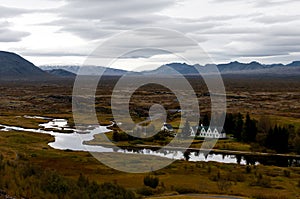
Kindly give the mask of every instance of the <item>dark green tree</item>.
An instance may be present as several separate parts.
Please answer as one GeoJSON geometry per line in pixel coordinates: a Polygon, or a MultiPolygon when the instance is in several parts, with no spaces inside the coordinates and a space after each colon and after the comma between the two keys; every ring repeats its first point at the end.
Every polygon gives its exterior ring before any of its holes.
{"type": "Polygon", "coordinates": [[[234,136],[238,141],[241,141],[242,137],[243,125],[244,127],[243,115],[239,113],[238,113],[235,120],[235,123],[234,136]]]}
{"type": "Polygon", "coordinates": [[[232,113],[228,113],[230,114],[227,114],[225,118],[224,129],[227,134],[231,134],[234,135],[236,127],[236,123],[234,117],[232,113]]]}
{"type": "Polygon", "coordinates": [[[245,125],[244,123],[244,128],[242,134],[242,141],[247,142],[254,142],[256,141],[257,129],[256,125],[256,121],[251,119],[249,113],[247,113],[246,118],[245,125]]]}
{"type": "Polygon", "coordinates": [[[187,150],[188,151],[183,152],[185,153],[183,154],[186,161],[189,161],[191,153],[191,152],[187,150]]]}
{"type": "Polygon", "coordinates": [[[284,127],[278,127],[276,124],[275,127],[270,129],[267,136],[265,144],[267,148],[273,149],[274,150],[279,153],[284,153],[288,152],[288,145],[289,135],[288,130],[284,127]]]}
{"type": "Polygon", "coordinates": [[[202,122],[203,126],[210,126],[210,120],[208,114],[205,114],[203,117],[202,122]]]}

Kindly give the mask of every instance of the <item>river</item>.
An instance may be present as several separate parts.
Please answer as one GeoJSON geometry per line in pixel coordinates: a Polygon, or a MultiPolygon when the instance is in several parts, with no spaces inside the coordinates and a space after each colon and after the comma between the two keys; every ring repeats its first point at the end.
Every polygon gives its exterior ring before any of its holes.
{"type": "MultiPolygon", "coordinates": [[[[18,131],[38,133],[48,134],[55,137],[55,141],[48,144],[53,148],[61,150],[84,151],[95,152],[109,152],[126,153],[130,154],[132,153],[157,156],[178,160],[184,159],[184,150],[176,149],[165,150],[161,153],[154,149],[125,147],[123,149],[111,147],[94,145],[88,145],[84,144],[84,141],[89,141],[94,139],[94,135],[109,132],[108,126],[92,126],[83,132],[81,129],[80,133],[77,129],[70,128],[66,119],[57,119],[39,116],[22,116],[29,119],[42,119],[47,120],[47,122],[40,124],[38,129],[30,129],[16,126],[0,125],[0,131],[5,132],[12,131],[18,131]],[[66,131],[70,133],[61,133],[66,131]]],[[[244,165],[249,164],[258,164],[282,166],[282,167],[291,166],[300,166],[300,158],[271,156],[249,155],[227,154],[215,152],[211,152],[207,155],[203,152],[193,149],[195,150],[189,150],[189,161],[198,162],[208,162],[212,161],[222,163],[231,163],[244,165]]]]}

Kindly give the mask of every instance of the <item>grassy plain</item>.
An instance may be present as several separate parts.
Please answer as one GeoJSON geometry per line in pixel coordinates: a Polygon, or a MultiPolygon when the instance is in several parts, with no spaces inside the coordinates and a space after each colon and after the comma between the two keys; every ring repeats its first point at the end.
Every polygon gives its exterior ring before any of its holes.
{"type": "MultiPolygon", "coordinates": [[[[243,196],[249,197],[262,195],[268,198],[295,198],[300,197],[300,188],[298,184],[300,177],[300,168],[283,168],[271,166],[251,166],[250,169],[245,166],[230,164],[223,164],[210,162],[206,163],[200,162],[196,163],[183,161],[177,161],[169,166],[153,173],[159,178],[161,185],[157,188],[152,190],[155,195],[162,195],[196,193],[213,194],[225,194],[243,196]]],[[[113,170],[94,159],[92,155],[86,152],[77,152],[54,150],[46,144],[54,140],[51,136],[40,134],[17,132],[0,132],[0,138],[1,152],[8,160],[16,162],[30,162],[30,164],[46,169],[55,170],[63,176],[76,180],[81,172],[90,179],[99,183],[108,182],[116,183],[134,191],[139,192],[143,187],[143,179],[146,174],[130,174],[113,170]]],[[[9,190],[10,194],[15,195],[14,190],[9,190]]]]}
{"type": "MultiPolygon", "coordinates": [[[[169,198],[165,195],[193,193],[235,195],[256,198],[300,198],[300,168],[283,168],[272,166],[253,166],[249,169],[245,166],[229,164],[177,161],[171,165],[152,174],[157,176],[161,183],[158,188],[151,190],[153,194],[162,198],[169,198]]],[[[77,179],[81,172],[90,179],[99,182],[115,182],[138,193],[144,192],[143,179],[146,174],[129,174],[114,170],[98,162],[91,154],[84,152],[61,151],[50,148],[47,144],[55,139],[48,135],[12,131],[10,132],[0,132],[0,149],[6,160],[13,161],[17,163],[26,162],[40,167],[55,170],[66,178],[77,179]]],[[[0,82],[0,124],[19,126],[27,128],[37,128],[39,123],[45,120],[27,119],[22,115],[35,115],[59,118],[67,118],[70,124],[73,125],[72,110],[72,80],[63,80],[65,81],[32,83],[16,82],[0,82]]],[[[253,117],[258,118],[264,115],[268,115],[275,121],[285,124],[292,124],[299,128],[300,124],[300,79],[275,79],[269,78],[257,80],[241,79],[231,77],[225,79],[228,112],[250,113],[253,117]]],[[[152,85],[142,92],[138,90],[131,98],[131,112],[134,117],[147,117],[147,108],[154,103],[160,103],[171,109],[179,108],[178,102],[174,101],[175,96],[164,88],[152,85]]],[[[98,115],[98,120],[105,125],[112,119],[110,109],[110,97],[116,78],[106,78],[100,86],[96,94],[96,108],[98,115]]],[[[199,97],[201,112],[210,111],[210,100],[205,86],[195,78],[189,79],[199,97]]],[[[242,150],[248,150],[250,146],[228,140],[219,142],[215,147],[219,149],[242,150]]],[[[181,114],[169,115],[170,122],[176,124],[181,114]]],[[[6,188],[10,195],[16,195],[14,188],[6,188]]],[[[197,148],[199,143],[194,143],[197,148]]]]}

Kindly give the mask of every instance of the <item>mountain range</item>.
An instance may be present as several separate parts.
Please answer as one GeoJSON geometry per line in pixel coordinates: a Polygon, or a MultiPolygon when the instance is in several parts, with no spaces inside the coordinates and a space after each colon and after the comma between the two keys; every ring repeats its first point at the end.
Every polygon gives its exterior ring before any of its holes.
{"type": "Polygon", "coordinates": [[[117,69],[112,68],[108,68],[100,66],[84,66],[84,70],[80,70],[80,66],[68,65],[57,66],[53,65],[46,65],[44,66],[40,66],[41,69],[45,71],[62,70],[69,72],[73,74],[78,74],[80,72],[80,74],[85,75],[90,75],[92,76],[96,74],[103,73],[104,76],[121,76],[127,73],[129,71],[117,69]]]}
{"type": "MultiPolygon", "coordinates": [[[[280,63],[266,65],[254,61],[250,63],[241,63],[236,61],[230,63],[214,65],[208,64],[204,66],[198,65],[200,64],[191,65],[184,63],[172,63],[160,66],[156,70],[137,72],[132,72],[124,70],[103,67],[101,66],[85,66],[82,75],[92,75],[102,73],[107,76],[121,76],[129,72],[130,74],[137,75],[143,74],[146,75],[175,75],[179,73],[183,75],[198,75],[199,73],[204,74],[214,73],[213,68],[218,68],[221,74],[241,74],[260,75],[264,74],[273,75],[300,75],[300,61],[295,61],[285,65],[280,63]]],[[[80,66],[42,66],[38,67],[15,53],[0,51],[0,80],[11,79],[30,79],[34,78],[36,79],[59,78],[74,78],[80,70],[80,66]]]]}
{"type": "MultiPolygon", "coordinates": [[[[207,74],[217,72],[211,68],[217,68],[221,74],[261,74],[265,73],[272,74],[270,73],[279,74],[300,74],[300,61],[295,61],[291,63],[285,65],[280,63],[276,64],[271,64],[267,65],[256,62],[246,63],[242,63],[235,61],[230,63],[214,65],[217,67],[212,67],[213,64],[208,64],[204,66],[198,65],[200,64],[191,65],[184,63],[172,63],[160,66],[156,69],[148,71],[136,72],[133,74],[156,75],[175,75],[179,73],[185,75],[196,75],[200,73],[207,74]]],[[[127,73],[128,71],[110,68],[101,67],[93,66],[89,66],[89,75],[95,74],[96,71],[101,71],[105,70],[104,75],[113,76],[121,76],[127,73]]],[[[39,66],[44,70],[62,69],[73,73],[77,74],[81,66],[39,66]]]]}

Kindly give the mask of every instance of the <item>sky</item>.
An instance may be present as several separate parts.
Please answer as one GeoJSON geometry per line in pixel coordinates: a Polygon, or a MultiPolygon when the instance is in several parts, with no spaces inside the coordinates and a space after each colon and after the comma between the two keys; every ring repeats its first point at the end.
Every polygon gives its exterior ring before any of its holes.
{"type": "MultiPolygon", "coordinates": [[[[149,1],[135,0],[30,0],[23,1],[16,0],[0,0],[0,50],[15,52],[37,65],[83,65],[87,57],[96,48],[108,40],[123,32],[148,27],[164,28],[176,31],[193,40],[208,54],[212,63],[226,63],[232,61],[248,62],[257,61],[264,63],[287,63],[300,59],[300,15],[299,11],[300,1],[294,0],[181,0],[153,0],[149,1]]],[[[172,55],[168,56],[164,53],[152,54],[148,52],[147,56],[133,56],[129,58],[118,60],[117,68],[131,69],[129,65],[138,66],[142,62],[160,64],[166,62],[178,61],[172,55]]],[[[174,46],[175,37],[172,39],[156,35],[152,41],[162,49],[174,46]]],[[[181,47],[176,49],[185,53],[189,52],[190,45],[181,42],[175,43],[181,47]]],[[[120,46],[125,45],[122,41],[118,41],[120,46]]],[[[207,64],[206,58],[201,64],[207,64]]]]}

